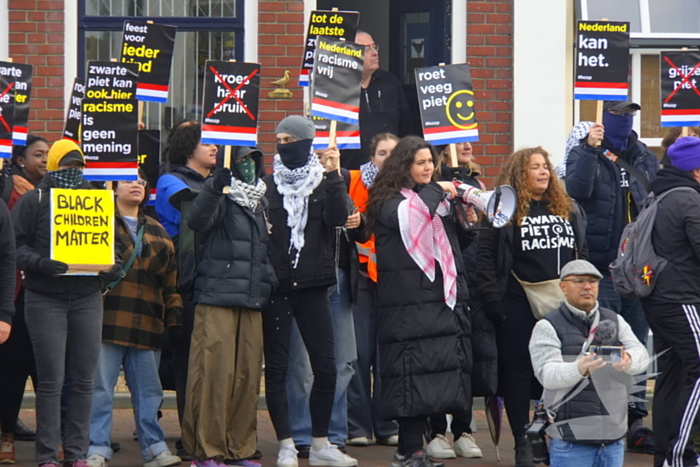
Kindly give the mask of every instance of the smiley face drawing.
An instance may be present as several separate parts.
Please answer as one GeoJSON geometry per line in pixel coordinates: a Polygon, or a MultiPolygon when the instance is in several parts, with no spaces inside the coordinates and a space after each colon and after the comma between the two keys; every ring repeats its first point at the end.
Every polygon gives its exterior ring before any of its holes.
{"type": "Polygon", "coordinates": [[[470,90],[462,90],[452,94],[449,97],[445,108],[447,117],[450,123],[456,127],[462,129],[471,129],[476,128],[477,124],[474,120],[474,93],[470,90]]]}

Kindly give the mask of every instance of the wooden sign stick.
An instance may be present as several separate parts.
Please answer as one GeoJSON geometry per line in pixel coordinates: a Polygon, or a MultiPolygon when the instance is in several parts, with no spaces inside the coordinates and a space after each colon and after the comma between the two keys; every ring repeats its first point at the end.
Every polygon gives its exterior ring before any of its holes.
{"type": "MultiPolygon", "coordinates": [[[[329,139],[329,148],[333,147],[337,148],[337,120],[330,120],[329,139]]],[[[337,169],[340,175],[340,159],[339,157],[337,169]]]]}
{"type": "MultiPolygon", "coordinates": [[[[226,168],[231,169],[232,148],[229,144],[224,147],[224,159],[223,166],[226,168]]],[[[222,191],[224,194],[228,194],[230,190],[230,186],[225,186],[222,191]]]]}
{"type": "Polygon", "coordinates": [[[459,167],[458,162],[458,158],[457,154],[456,145],[455,143],[451,143],[450,145],[449,143],[449,148],[451,167],[455,168],[459,167]]]}

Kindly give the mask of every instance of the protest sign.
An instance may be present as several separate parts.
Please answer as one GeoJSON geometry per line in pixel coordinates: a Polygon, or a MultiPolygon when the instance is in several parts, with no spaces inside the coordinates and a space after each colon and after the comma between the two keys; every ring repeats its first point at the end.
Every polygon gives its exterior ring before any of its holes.
{"type": "MultiPolygon", "coordinates": [[[[357,149],[361,148],[360,131],[359,125],[355,124],[349,124],[342,122],[338,122],[336,133],[336,147],[341,150],[348,149],[357,149]]],[[[319,150],[328,148],[330,143],[330,134],[331,120],[318,117],[312,117],[315,126],[316,132],[312,145],[314,150],[319,150]]]]}
{"type": "Polygon", "coordinates": [[[115,244],[114,225],[114,193],[110,190],[84,189],[62,189],[52,188],[50,197],[51,215],[51,259],[69,264],[68,274],[96,274],[100,271],[108,270],[114,265],[114,248],[115,244]]]}
{"type": "Polygon", "coordinates": [[[82,102],[82,121],[81,142],[87,165],[83,173],[84,179],[96,181],[135,180],[138,174],[138,101],[134,99],[89,99],[85,98],[82,102]]]}
{"type": "Polygon", "coordinates": [[[14,120],[12,144],[18,146],[26,146],[26,141],[28,128],[29,110],[33,67],[32,65],[9,62],[0,62],[0,75],[7,76],[13,78],[15,82],[14,89],[15,93],[14,120]]]}
{"type": "Polygon", "coordinates": [[[626,100],[628,95],[628,81],[630,24],[626,22],[596,21],[578,21],[576,29],[576,61],[574,98],[581,100],[626,100]]]}
{"type": "Polygon", "coordinates": [[[139,153],[138,160],[139,166],[145,173],[150,189],[148,205],[155,204],[156,194],[156,188],[159,176],[160,156],[160,130],[141,130],[139,133],[139,145],[138,143],[139,153]]]}
{"type": "Polygon", "coordinates": [[[73,141],[77,144],[80,144],[80,130],[82,110],[81,104],[85,94],[85,81],[79,78],[75,78],[73,84],[70,100],[63,133],[63,139],[68,139],[73,141]]]}
{"type": "Polygon", "coordinates": [[[415,76],[419,106],[425,140],[438,145],[479,140],[477,124],[475,113],[475,97],[473,91],[469,65],[465,64],[436,66],[415,69],[415,76]]]}
{"type": "Polygon", "coordinates": [[[350,42],[338,41],[319,36],[315,53],[311,108],[311,115],[352,124],[359,124],[360,93],[364,56],[364,46],[350,42]]]}
{"type": "Polygon", "coordinates": [[[684,52],[662,52],[660,61],[661,123],[661,127],[686,126],[695,126],[700,125],[700,52],[682,51],[684,52]]]}
{"type": "Polygon", "coordinates": [[[14,88],[15,84],[14,77],[0,75],[0,168],[2,168],[2,159],[9,159],[12,155],[12,145],[14,118],[15,94],[14,88]]]}
{"type": "Polygon", "coordinates": [[[126,63],[136,63],[138,67],[138,83],[136,91],[136,98],[140,100],[164,103],[167,102],[172,61],[175,38],[177,27],[143,22],[125,21],[123,28],[123,38],[120,61],[126,63]]]}
{"type": "Polygon", "coordinates": [[[208,60],[205,65],[204,92],[202,111],[202,143],[237,146],[255,146],[257,142],[257,121],[259,102],[260,78],[260,65],[253,63],[216,61],[208,60]]]}
{"type": "Polygon", "coordinates": [[[324,36],[339,39],[341,38],[347,41],[354,41],[357,29],[357,25],[359,20],[359,12],[349,11],[335,11],[315,10],[311,12],[306,38],[304,54],[299,79],[299,85],[303,87],[309,86],[309,75],[313,70],[315,49],[317,36],[324,36]]]}
{"type": "Polygon", "coordinates": [[[135,99],[136,90],[139,76],[138,69],[138,64],[96,61],[88,61],[86,90],[85,97],[89,99],[135,99]]]}

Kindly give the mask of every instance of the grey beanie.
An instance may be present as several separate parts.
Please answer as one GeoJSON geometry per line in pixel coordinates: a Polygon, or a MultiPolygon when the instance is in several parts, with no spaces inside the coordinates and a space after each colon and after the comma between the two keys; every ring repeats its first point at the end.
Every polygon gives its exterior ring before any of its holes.
{"type": "Polygon", "coordinates": [[[286,133],[293,137],[298,141],[315,139],[315,127],[312,120],[299,115],[293,115],[285,118],[278,124],[276,131],[277,134],[282,133],[286,133]]]}

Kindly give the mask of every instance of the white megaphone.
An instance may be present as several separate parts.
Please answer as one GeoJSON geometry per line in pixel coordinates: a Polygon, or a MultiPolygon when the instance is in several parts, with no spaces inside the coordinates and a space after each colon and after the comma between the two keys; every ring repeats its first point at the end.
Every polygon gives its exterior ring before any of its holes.
{"type": "Polygon", "coordinates": [[[508,185],[502,185],[497,187],[492,191],[487,191],[476,188],[466,184],[458,184],[457,190],[464,203],[474,206],[477,210],[484,213],[494,228],[501,228],[507,225],[514,214],[517,207],[517,195],[514,189],[508,185]]]}

